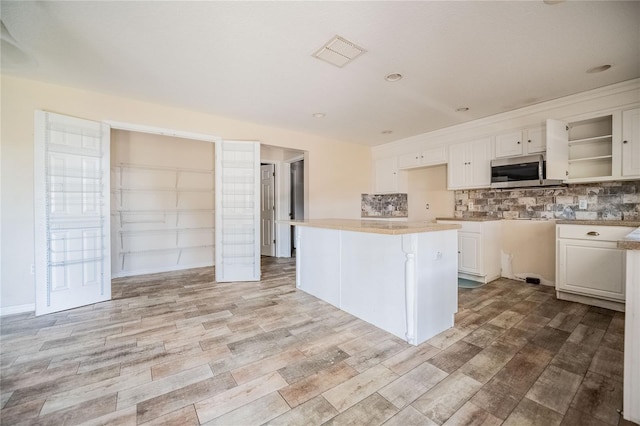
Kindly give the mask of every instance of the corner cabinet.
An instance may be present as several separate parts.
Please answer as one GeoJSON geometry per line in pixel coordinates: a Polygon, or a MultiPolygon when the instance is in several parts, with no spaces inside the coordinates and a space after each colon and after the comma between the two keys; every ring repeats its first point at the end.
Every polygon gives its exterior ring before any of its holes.
{"type": "Polygon", "coordinates": [[[559,299],[578,302],[620,311],[624,311],[625,293],[625,250],[617,249],[617,241],[622,239],[636,228],[622,226],[557,224],[556,229],[557,254],[556,265],[556,294],[559,299]]]}
{"type": "Polygon", "coordinates": [[[458,231],[458,276],[462,278],[485,283],[499,278],[501,274],[501,263],[500,259],[501,241],[501,224],[500,220],[490,221],[470,221],[438,220],[437,223],[452,224],[457,224],[462,227],[458,231]]]}
{"type": "Polygon", "coordinates": [[[609,114],[578,121],[568,122],[556,120],[547,120],[547,164],[548,178],[563,179],[568,183],[599,182],[604,181],[634,179],[640,178],[640,107],[630,110],[613,112],[609,114]],[[564,167],[566,171],[564,177],[552,176],[549,172],[551,165],[560,169],[564,167]],[[553,123],[553,129],[549,130],[549,123],[553,123]]]}
{"type": "Polygon", "coordinates": [[[489,187],[491,182],[491,137],[478,140],[449,146],[448,179],[448,190],[489,187]]]}

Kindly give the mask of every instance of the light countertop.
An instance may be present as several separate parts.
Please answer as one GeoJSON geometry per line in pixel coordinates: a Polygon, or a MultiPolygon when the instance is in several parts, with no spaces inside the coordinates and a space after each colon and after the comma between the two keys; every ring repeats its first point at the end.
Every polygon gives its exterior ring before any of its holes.
{"type": "Polygon", "coordinates": [[[618,241],[617,247],[621,249],[632,250],[640,250],[640,227],[629,234],[622,240],[618,241]]]}
{"type": "Polygon", "coordinates": [[[582,225],[605,226],[619,226],[636,227],[640,227],[640,222],[636,221],[610,220],[556,220],[556,224],[582,225]]]}
{"type": "Polygon", "coordinates": [[[492,217],[468,217],[464,218],[446,217],[437,217],[436,220],[451,221],[464,221],[477,222],[496,221],[503,220],[502,218],[492,217]]]}
{"type": "Polygon", "coordinates": [[[280,221],[277,223],[283,223],[295,226],[300,226],[322,228],[349,231],[393,235],[397,235],[441,231],[459,229],[461,225],[451,224],[439,224],[431,222],[422,221],[410,222],[400,222],[380,220],[331,219],[312,219],[308,220],[302,220],[280,221]]]}

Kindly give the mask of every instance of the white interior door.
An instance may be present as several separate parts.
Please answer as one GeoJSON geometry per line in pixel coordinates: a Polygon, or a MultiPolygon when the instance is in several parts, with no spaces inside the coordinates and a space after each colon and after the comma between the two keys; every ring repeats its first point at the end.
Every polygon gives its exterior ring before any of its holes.
{"type": "Polygon", "coordinates": [[[268,256],[275,256],[275,235],[274,231],[275,217],[275,164],[266,164],[261,166],[260,172],[261,174],[261,184],[260,188],[261,204],[261,255],[268,256]]]}
{"type": "Polygon", "coordinates": [[[40,111],[35,112],[35,154],[34,158],[36,302],[36,316],[111,299],[110,253],[109,178],[109,126],[96,122],[40,111]]]}
{"type": "Polygon", "coordinates": [[[216,243],[215,255],[216,259],[215,266],[216,282],[243,281],[259,281],[260,275],[260,143],[250,141],[216,141],[215,169],[216,207],[215,211],[216,221],[215,225],[216,243]]]}

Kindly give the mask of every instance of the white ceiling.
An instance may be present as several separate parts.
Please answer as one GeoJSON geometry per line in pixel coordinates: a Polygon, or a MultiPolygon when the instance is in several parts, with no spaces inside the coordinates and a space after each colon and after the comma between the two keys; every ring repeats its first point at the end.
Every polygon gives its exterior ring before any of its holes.
{"type": "Polygon", "coordinates": [[[5,73],[202,111],[226,117],[297,130],[372,146],[640,76],[640,2],[569,1],[549,6],[542,1],[358,2],[230,2],[132,1],[82,2],[1,0],[0,13],[5,26],[31,60],[22,62],[3,42],[1,70],[5,73]],[[368,50],[342,69],[311,56],[336,34],[368,50]],[[603,73],[587,74],[587,68],[610,63],[613,68],[603,73]],[[383,77],[391,72],[403,73],[404,79],[389,84],[383,77]],[[323,119],[311,117],[316,112],[327,113],[323,119]],[[455,112],[457,107],[470,107],[469,112],[455,112]],[[380,134],[384,130],[393,130],[393,134],[380,134]]]}

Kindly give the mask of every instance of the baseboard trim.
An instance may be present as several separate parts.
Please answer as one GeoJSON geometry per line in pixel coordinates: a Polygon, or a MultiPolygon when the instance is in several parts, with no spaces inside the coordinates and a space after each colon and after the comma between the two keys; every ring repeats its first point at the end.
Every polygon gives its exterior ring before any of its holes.
{"type": "Polygon", "coordinates": [[[4,307],[0,307],[0,316],[4,316],[16,314],[20,313],[31,312],[35,311],[35,304],[26,304],[24,305],[17,305],[4,307]]]}

